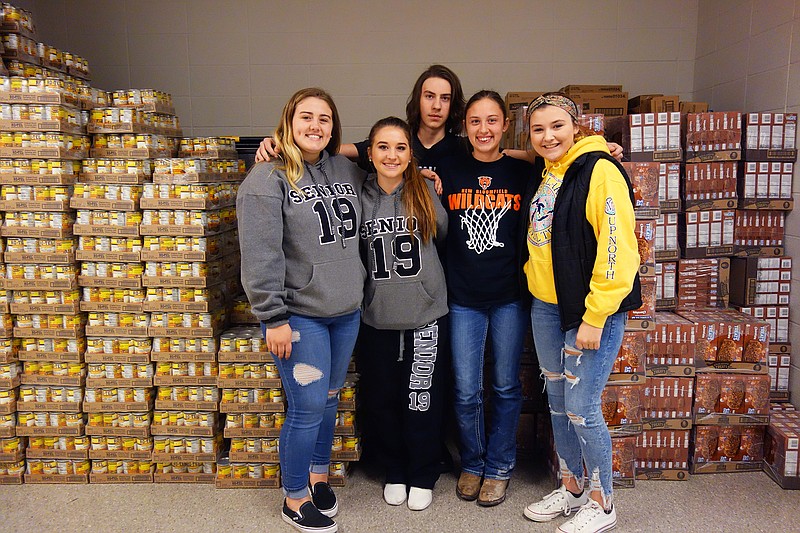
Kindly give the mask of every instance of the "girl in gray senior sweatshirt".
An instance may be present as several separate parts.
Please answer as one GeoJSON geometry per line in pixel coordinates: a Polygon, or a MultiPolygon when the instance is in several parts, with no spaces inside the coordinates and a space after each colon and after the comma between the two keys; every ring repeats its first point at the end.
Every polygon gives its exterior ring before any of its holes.
{"type": "Polygon", "coordinates": [[[389,117],[376,122],[369,135],[368,152],[377,172],[368,177],[362,193],[362,210],[361,240],[367,277],[359,358],[360,392],[368,429],[367,441],[386,470],[384,500],[391,505],[406,503],[411,510],[424,510],[432,502],[432,490],[439,476],[445,394],[444,378],[448,370],[447,287],[436,247],[446,236],[447,216],[430,182],[422,177],[412,157],[412,135],[409,126],[399,118],[389,117]]]}
{"type": "Polygon", "coordinates": [[[237,195],[242,282],[255,315],[260,319],[267,347],[273,355],[288,399],[288,411],[280,437],[281,478],[285,497],[281,518],[299,530],[326,533],[337,532],[337,524],[331,519],[338,511],[338,502],[327,480],[338,399],[358,333],[365,275],[359,252],[358,232],[361,218],[360,196],[365,174],[343,156],[335,156],[341,141],[341,128],[337,110],[331,96],[321,89],[311,88],[296,92],[284,108],[275,137],[284,159],[256,165],[242,184],[237,195]]]}

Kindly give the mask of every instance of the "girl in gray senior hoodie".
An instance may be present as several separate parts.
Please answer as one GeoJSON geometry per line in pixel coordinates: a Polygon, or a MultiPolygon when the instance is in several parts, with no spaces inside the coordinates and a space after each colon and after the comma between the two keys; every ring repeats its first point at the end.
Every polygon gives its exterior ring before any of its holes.
{"type": "Polygon", "coordinates": [[[444,379],[448,370],[447,287],[437,248],[447,234],[447,216],[430,181],[423,178],[415,163],[412,152],[412,135],[408,124],[394,116],[377,121],[368,135],[368,154],[377,172],[367,178],[362,195],[361,249],[368,270],[359,353],[360,392],[367,421],[367,441],[385,469],[384,500],[391,505],[406,503],[411,510],[424,510],[432,502],[432,490],[439,476],[445,394],[444,379]]]}
{"type": "Polygon", "coordinates": [[[283,158],[256,165],[242,184],[237,195],[242,282],[255,315],[260,319],[266,344],[278,368],[288,402],[287,417],[280,436],[281,479],[285,496],[281,518],[298,530],[319,533],[334,533],[338,527],[332,519],[339,507],[327,479],[338,400],[358,333],[365,275],[359,252],[358,234],[361,218],[360,196],[365,173],[343,156],[336,155],[342,137],[338,113],[331,97],[322,89],[310,88],[296,92],[284,108],[275,136],[283,158]]]}

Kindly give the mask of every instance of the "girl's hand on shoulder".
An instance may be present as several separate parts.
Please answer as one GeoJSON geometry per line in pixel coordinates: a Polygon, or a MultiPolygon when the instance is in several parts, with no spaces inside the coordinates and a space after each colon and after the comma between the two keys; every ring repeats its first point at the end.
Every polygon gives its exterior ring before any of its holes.
{"type": "Polygon", "coordinates": [[[616,159],[621,162],[623,155],[623,147],[616,143],[611,142],[607,142],[607,145],[610,152],[610,155],[616,159]]]}
{"type": "Polygon", "coordinates": [[[280,151],[275,143],[273,138],[269,137],[265,137],[261,142],[255,156],[255,162],[268,162],[275,158],[277,158],[280,151]]]}
{"type": "Polygon", "coordinates": [[[266,331],[265,343],[269,351],[281,359],[289,359],[292,349],[292,331],[289,324],[285,324],[274,328],[268,328],[266,331]]]}
{"type": "Polygon", "coordinates": [[[420,174],[427,179],[434,181],[434,188],[437,194],[441,195],[443,191],[443,188],[441,179],[436,172],[426,168],[425,169],[421,169],[420,174]]]}
{"type": "Polygon", "coordinates": [[[580,350],[588,349],[595,350],[599,348],[603,330],[603,328],[597,328],[583,321],[578,329],[576,340],[576,348],[580,350]]]}

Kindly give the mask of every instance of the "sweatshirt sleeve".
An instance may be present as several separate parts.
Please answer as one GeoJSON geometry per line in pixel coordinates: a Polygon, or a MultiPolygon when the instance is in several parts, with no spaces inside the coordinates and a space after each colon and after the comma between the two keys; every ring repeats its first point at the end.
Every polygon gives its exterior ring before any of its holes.
{"type": "Polygon", "coordinates": [[[590,283],[590,290],[585,300],[586,311],[582,320],[593,326],[600,328],[604,326],[607,317],[616,312],[623,299],[630,293],[640,263],[635,230],[634,210],[630,200],[627,183],[624,178],[610,161],[600,160],[595,166],[591,180],[587,201],[586,212],[587,219],[594,229],[598,245],[597,255],[590,283]]]}
{"type": "Polygon", "coordinates": [[[285,299],[287,293],[284,286],[286,269],[283,247],[283,215],[282,211],[283,193],[278,180],[272,180],[262,171],[247,176],[250,183],[244,183],[237,197],[238,230],[241,254],[241,281],[251,305],[253,314],[261,321],[265,322],[272,328],[288,323],[289,314],[285,299]]]}

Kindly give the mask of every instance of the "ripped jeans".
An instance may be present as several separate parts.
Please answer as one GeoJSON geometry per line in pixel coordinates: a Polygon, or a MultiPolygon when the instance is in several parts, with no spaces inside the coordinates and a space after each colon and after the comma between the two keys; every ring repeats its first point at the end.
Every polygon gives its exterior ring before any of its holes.
{"type": "Polygon", "coordinates": [[[294,315],[289,318],[291,329],[300,333],[300,340],[293,343],[290,359],[273,358],[280,374],[288,404],[286,419],[280,434],[279,453],[283,491],[289,498],[300,499],[308,495],[309,472],[327,474],[330,461],[331,449],[338,404],[338,391],[343,385],[358,333],[360,322],[360,310],[346,315],[330,318],[305,317],[294,315]]]}
{"type": "Polygon", "coordinates": [[[611,440],[601,409],[601,393],[607,381],[622,342],[627,313],[617,313],[607,318],[598,350],[581,350],[574,349],[578,328],[562,332],[558,306],[534,298],[531,313],[534,341],[540,367],[545,378],[555,444],[561,468],[561,477],[572,474],[580,487],[584,487],[584,464],[590,477],[590,491],[602,491],[604,501],[610,503],[613,492],[612,483],[612,455],[611,440]]]}

